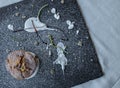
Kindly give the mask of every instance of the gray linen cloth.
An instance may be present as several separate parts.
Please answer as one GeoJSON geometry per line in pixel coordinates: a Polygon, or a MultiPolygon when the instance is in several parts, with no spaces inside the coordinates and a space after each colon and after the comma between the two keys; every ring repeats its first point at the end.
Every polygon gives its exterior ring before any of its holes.
{"type": "Polygon", "coordinates": [[[0,8],[11,4],[16,3],[20,1],[23,1],[21,0],[0,0],[0,8]]]}
{"type": "Polygon", "coordinates": [[[120,79],[119,81],[120,75],[120,0],[77,0],[80,6],[84,17],[86,22],[89,29],[89,32],[94,43],[99,59],[100,62],[104,73],[104,76],[102,77],[88,82],[75,87],[73,88],[120,88],[120,79]]]}

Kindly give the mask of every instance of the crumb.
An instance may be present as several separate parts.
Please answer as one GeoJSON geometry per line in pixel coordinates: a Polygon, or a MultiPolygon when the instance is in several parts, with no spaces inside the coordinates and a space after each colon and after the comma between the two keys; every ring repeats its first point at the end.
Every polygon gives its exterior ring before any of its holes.
{"type": "Polygon", "coordinates": [[[76,30],[76,35],[80,34],[79,33],[79,30],[76,30]]]}
{"type": "Polygon", "coordinates": [[[55,69],[51,69],[50,71],[51,75],[53,75],[55,71],[53,70],[55,69]]]}
{"type": "Polygon", "coordinates": [[[25,19],[27,17],[24,15],[23,14],[22,19],[25,19]]]}
{"type": "Polygon", "coordinates": [[[70,33],[72,32],[68,31],[69,34],[72,34],[70,33]]]}
{"type": "Polygon", "coordinates": [[[89,39],[88,35],[87,37],[86,35],[86,39],[89,39]]]}
{"type": "Polygon", "coordinates": [[[61,4],[64,4],[64,0],[61,0],[61,4]]]}
{"type": "Polygon", "coordinates": [[[19,16],[21,14],[18,12],[14,14],[16,15],[14,16],[19,16]]]}
{"type": "Polygon", "coordinates": [[[6,53],[9,53],[11,51],[8,49],[6,49],[6,53]]]}
{"type": "Polygon", "coordinates": [[[17,48],[19,46],[19,42],[17,42],[17,48]]]}
{"type": "Polygon", "coordinates": [[[82,41],[80,41],[76,44],[81,47],[82,45],[82,41]]]}
{"type": "MultiPolygon", "coordinates": [[[[19,33],[16,35],[20,36],[22,34],[19,33]]],[[[19,29],[19,28],[18,27],[18,29],[19,29]]]]}
{"type": "Polygon", "coordinates": [[[83,62],[84,62],[83,58],[82,61],[83,62]]]}
{"type": "Polygon", "coordinates": [[[18,9],[17,5],[16,7],[15,5],[15,9],[18,9]]]}
{"type": "Polygon", "coordinates": [[[76,60],[78,58],[75,57],[74,59],[76,60]]]}
{"type": "Polygon", "coordinates": [[[53,2],[55,0],[50,0],[53,2]]]}
{"type": "Polygon", "coordinates": [[[31,6],[32,7],[34,7],[33,3],[31,6]]]}
{"type": "Polygon", "coordinates": [[[86,56],[86,53],[84,53],[84,56],[86,56]]]}
{"type": "Polygon", "coordinates": [[[91,62],[93,62],[93,59],[90,59],[91,62]]]}
{"type": "Polygon", "coordinates": [[[22,50],[26,49],[24,48],[26,47],[21,47],[22,50]]]}
{"type": "Polygon", "coordinates": [[[38,43],[40,42],[36,41],[35,40],[34,45],[38,46],[40,44],[38,43]]]}
{"type": "Polygon", "coordinates": [[[60,17],[59,13],[55,14],[54,13],[54,18],[58,20],[60,19],[60,17]]]}
{"type": "Polygon", "coordinates": [[[47,51],[49,49],[49,45],[47,45],[46,48],[47,51]]]}
{"type": "Polygon", "coordinates": [[[52,53],[49,49],[49,57],[50,55],[51,57],[52,53]]]}
{"type": "Polygon", "coordinates": [[[49,9],[48,12],[49,13],[50,13],[49,9]]]}
{"type": "Polygon", "coordinates": [[[73,53],[73,56],[75,56],[75,53],[73,53]]]}

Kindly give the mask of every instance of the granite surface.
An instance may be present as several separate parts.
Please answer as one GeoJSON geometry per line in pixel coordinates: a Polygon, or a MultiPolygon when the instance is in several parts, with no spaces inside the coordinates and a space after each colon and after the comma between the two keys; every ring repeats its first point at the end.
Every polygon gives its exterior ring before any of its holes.
{"type": "Polygon", "coordinates": [[[84,20],[76,1],[74,0],[65,0],[65,3],[63,4],[60,3],[60,0],[54,0],[54,2],[51,2],[51,0],[25,0],[25,1],[3,8],[0,9],[0,69],[0,88],[69,88],[72,86],[74,86],[88,81],[99,77],[103,75],[97,56],[92,42],[89,36],[88,29],[85,24],[84,20]],[[37,37],[35,33],[29,33],[24,31],[18,32],[15,33],[10,30],[7,29],[8,24],[13,24],[16,30],[23,28],[25,20],[29,18],[30,17],[36,17],[39,9],[41,7],[48,2],[49,6],[42,11],[41,17],[41,21],[47,24],[49,27],[58,28],[64,31],[64,35],[63,32],[43,31],[39,31],[39,33],[44,41],[49,43],[49,41],[48,34],[52,35],[54,39],[55,44],[56,44],[60,41],[61,41],[65,44],[67,53],[66,56],[68,59],[68,65],[67,65],[65,70],[65,74],[63,75],[60,65],[53,65],[53,61],[57,59],[57,53],[56,48],[52,47],[48,48],[52,51],[52,56],[48,56],[48,50],[46,50],[46,45],[42,43],[40,39],[37,37]],[[25,49],[23,50],[34,52],[39,58],[41,62],[39,71],[38,72],[36,76],[28,80],[24,80],[20,81],[13,78],[6,70],[5,66],[5,62],[7,55],[10,51],[18,50],[21,49],[25,49]],[[53,16],[53,15],[50,11],[53,7],[57,9],[57,12],[59,12],[61,17],[60,20],[56,20],[53,16]],[[68,30],[67,27],[66,20],[69,20],[68,19],[75,22],[75,26],[73,30],[68,30]],[[80,30],[79,35],[76,35],[76,30],[80,30]],[[66,37],[68,37],[68,42],[62,39],[66,37]],[[82,46],[77,44],[79,41],[82,42],[82,46]],[[36,42],[38,43],[40,44],[36,44],[36,42]]]}

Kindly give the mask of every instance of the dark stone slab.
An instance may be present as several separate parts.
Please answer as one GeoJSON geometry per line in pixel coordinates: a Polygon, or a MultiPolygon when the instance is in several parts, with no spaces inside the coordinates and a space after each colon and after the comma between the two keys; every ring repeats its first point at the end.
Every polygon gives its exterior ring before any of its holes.
{"type": "Polygon", "coordinates": [[[103,75],[97,56],[93,45],[89,35],[88,30],[85,24],[82,14],[81,14],[76,1],[74,0],[65,0],[65,4],[61,4],[59,0],[54,0],[54,3],[49,0],[25,0],[25,1],[0,9],[0,61],[0,87],[3,88],[68,88],[75,85],[80,84],[99,77],[103,75]],[[67,65],[65,70],[65,74],[63,75],[60,65],[53,65],[53,61],[57,59],[57,53],[55,48],[54,47],[50,47],[53,53],[51,57],[48,56],[48,51],[44,48],[46,48],[46,44],[45,46],[36,35],[35,33],[29,33],[24,31],[15,33],[14,33],[6,28],[8,24],[12,24],[14,25],[16,30],[19,28],[23,28],[25,20],[29,18],[30,17],[37,16],[37,13],[40,7],[44,5],[44,4],[48,3],[49,7],[45,8],[41,15],[41,21],[45,23],[49,26],[51,26],[63,30],[69,39],[68,41],[64,41],[60,39],[64,37],[64,36],[62,32],[45,31],[39,31],[39,33],[44,41],[49,42],[47,35],[50,34],[54,37],[54,40],[56,44],[60,41],[61,41],[67,46],[66,51],[69,53],[65,55],[68,59],[68,65],[67,65]],[[25,50],[33,52],[37,54],[41,61],[40,69],[39,70],[37,74],[34,78],[27,80],[19,81],[11,77],[11,75],[6,71],[5,64],[6,57],[9,51],[19,50],[17,49],[25,49],[25,50]],[[54,19],[53,14],[49,12],[54,6],[60,14],[61,15],[61,19],[57,21],[58,20],[54,19]],[[75,22],[75,27],[72,31],[67,29],[66,20],[76,21],[75,22]],[[82,41],[82,45],[81,47],[77,45],[78,41],[82,41]],[[76,31],[76,30],[80,30],[79,35],[75,35],[76,31]],[[37,40],[40,44],[38,45],[34,45],[34,44],[37,40]],[[19,16],[15,16],[15,13],[19,13],[19,16]],[[26,18],[22,19],[22,18],[25,14],[26,18]],[[19,43],[18,45],[17,47],[17,43],[19,43]],[[18,8],[15,7],[17,6],[18,8]]]}

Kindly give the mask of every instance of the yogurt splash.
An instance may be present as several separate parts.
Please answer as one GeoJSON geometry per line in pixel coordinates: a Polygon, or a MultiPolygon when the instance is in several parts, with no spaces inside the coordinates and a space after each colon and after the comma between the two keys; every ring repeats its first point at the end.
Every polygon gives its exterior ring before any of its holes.
{"type": "Polygon", "coordinates": [[[32,18],[28,18],[25,22],[24,26],[24,30],[28,32],[35,32],[35,30],[32,24],[32,20],[34,22],[34,26],[35,26],[37,31],[51,30],[53,30],[53,31],[57,29],[49,28],[47,27],[45,23],[40,22],[38,18],[36,17],[30,17],[32,18]]]}
{"type": "Polygon", "coordinates": [[[73,29],[74,27],[74,23],[76,22],[72,22],[69,20],[67,20],[66,23],[68,25],[68,29],[73,29]]]}
{"type": "Polygon", "coordinates": [[[63,50],[65,50],[65,47],[63,43],[61,42],[60,41],[57,45],[57,52],[58,58],[52,63],[55,64],[60,64],[64,75],[65,66],[66,66],[68,61],[67,60],[67,59],[64,54],[63,50]]]}

